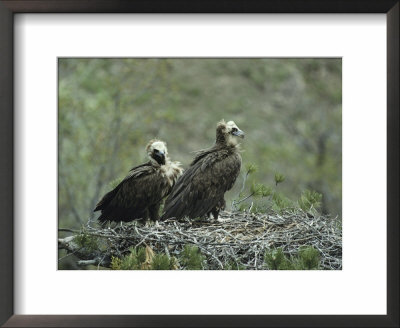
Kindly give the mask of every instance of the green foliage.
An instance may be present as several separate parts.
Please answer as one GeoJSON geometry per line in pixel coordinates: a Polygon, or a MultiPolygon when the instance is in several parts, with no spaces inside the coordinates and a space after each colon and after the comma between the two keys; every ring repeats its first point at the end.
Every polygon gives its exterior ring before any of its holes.
{"type": "Polygon", "coordinates": [[[302,246],[299,250],[296,268],[302,270],[310,270],[319,269],[320,259],[320,254],[318,250],[311,246],[306,247],[302,246]]]}
{"type": "Polygon", "coordinates": [[[240,203],[238,210],[242,212],[248,210],[249,205],[246,203],[240,203]]]}
{"type": "Polygon", "coordinates": [[[282,248],[273,249],[265,251],[264,259],[265,265],[268,269],[273,270],[316,270],[320,268],[320,261],[321,259],[319,251],[312,246],[303,246],[299,248],[297,256],[293,258],[288,258],[283,252],[282,248]]]}
{"type": "Polygon", "coordinates": [[[279,249],[274,249],[266,251],[264,257],[264,261],[268,269],[273,270],[290,270],[294,267],[293,266],[292,264],[284,254],[282,248],[277,248],[279,249]]]}
{"type": "Polygon", "coordinates": [[[277,212],[280,212],[292,206],[292,204],[293,204],[291,200],[281,193],[275,191],[272,197],[273,204],[272,209],[277,212]]]}
{"type": "Polygon", "coordinates": [[[273,194],[273,190],[270,187],[260,183],[253,183],[250,188],[250,191],[253,196],[258,197],[267,197],[273,194]]]}
{"type": "Polygon", "coordinates": [[[246,174],[251,174],[257,171],[257,166],[253,163],[247,163],[245,166],[245,171],[248,173],[246,174]]]}
{"type": "Polygon", "coordinates": [[[111,264],[110,268],[113,270],[121,270],[122,260],[120,258],[112,256],[111,260],[111,264]]]}
{"type": "Polygon", "coordinates": [[[76,236],[74,240],[79,247],[81,248],[85,248],[88,252],[92,252],[93,251],[98,250],[99,246],[98,244],[98,240],[95,236],[87,234],[88,233],[82,232],[80,234],[76,235],[76,236]]]}
{"type": "Polygon", "coordinates": [[[167,270],[172,269],[172,264],[174,264],[174,261],[170,259],[167,255],[163,254],[154,254],[152,250],[148,247],[141,247],[137,248],[131,248],[129,254],[121,258],[113,257],[111,264],[111,269],[116,270],[150,270],[148,269],[157,270],[167,270]]]}
{"type": "Polygon", "coordinates": [[[244,270],[247,268],[242,264],[238,263],[233,260],[232,260],[225,264],[223,270],[244,270]]]}
{"type": "Polygon", "coordinates": [[[313,209],[318,210],[321,206],[322,194],[315,192],[316,191],[305,190],[300,197],[298,201],[299,206],[303,211],[307,212],[313,209]]]}
{"type": "Polygon", "coordinates": [[[164,253],[154,253],[150,247],[131,248],[129,253],[121,258],[116,257],[112,257],[111,266],[111,270],[175,270],[179,268],[189,270],[199,270],[203,269],[203,263],[205,262],[205,258],[196,246],[192,246],[186,245],[180,255],[178,260],[175,256],[170,256],[164,253]]]}
{"type": "Polygon", "coordinates": [[[173,265],[175,264],[175,260],[170,260],[173,258],[169,258],[166,254],[156,254],[153,258],[152,260],[151,267],[152,270],[169,270],[173,269],[173,265]]]}
{"type": "Polygon", "coordinates": [[[141,248],[131,248],[131,254],[137,258],[137,262],[140,264],[143,264],[146,260],[146,248],[145,248],[139,247],[141,248]]]}
{"type": "Polygon", "coordinates": [[[276,187],[277,185],[285,180],[285,176],[284,175],[279,173],[275,173],[275,174],[274,178],[276,187]]]}
{"type": "MultiPolygon", "coordinates": [[[[121,258],[112,257],[111,266],[111,270],[173,270],[177,269],[192,270],[200,270],[204,269],[206,258],[200,252],[197,246],[186,245],[180,254],[178,259],[174,257],[170,257],[163,253],[153,254],[151,250],[149,255],[148,249],[143,247],[131,249],[129,254],[121,258]]],[[[316,270],[320,269],[321,256],[318,250],[311,246],[301,246],[295,256],[291,257],[285,255],[282,248],[270,249],[266,250],[264,257],[264,265],[266,269],[273,270],[316,270]]],[[[224,266],[223,270],[246,270],[245,266],[230,259],[224,266]]]]}
{"type": "MultiPolygon", "coordinates": [[[[245,192],[241,192],[238,199],[234,201],[236,208],[241,211],[249,210],[251,201],[251,213],[265,213],[270,209],[275,212],[280,213],[286,210],[291,210],[293,211],[299,208],[306,212],[313,211],[314,213],[320,208],[322,195],[313,191],[306,190],[301,194],[300,198],[297,202],[292,200],[283,193],[273,189],[273,188],[262,183],[253,182],[250,187],[249,194],[248,196],[244,196],[245,192]]],[[[275,179],[276,186],[285,180],[285,175],[276,172],[275,179]]]]}
{"type": "Polygon", "coordinates": [[[201,254],[200,249],[196,246],[194,246],[186,245],[180,255],[180,262],[183,268],[189,270],[199,270],[203,269],[203,263],[205,260],[205,256],[201,254]]]}
{"type": "Polygon", "coordinates": [[[111,269],[116,270],[137,270],[142,269],[142,266],[146,259],[145,248],[141,248],[137,249],[135,248],[131,248],[130,253],[122,258],[112,257],[111,268],[111,269]]]}

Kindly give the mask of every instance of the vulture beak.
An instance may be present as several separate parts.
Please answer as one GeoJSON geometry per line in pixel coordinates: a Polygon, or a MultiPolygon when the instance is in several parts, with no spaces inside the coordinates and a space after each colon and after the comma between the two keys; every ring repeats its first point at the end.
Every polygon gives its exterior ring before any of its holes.
{"type": "Polygon", "coordinates": [[[163,151],[155,150],[154,152],[155,158],[154,158],[160,165],[164,165],[165,163],[165,153],[163,151]]]}
{"type": "Polygon", "coordinates": [[[243,131],[239,130],[236,131],[231,133],[234,135],[243,139],[245,137],[245,133],[243,131]]]}

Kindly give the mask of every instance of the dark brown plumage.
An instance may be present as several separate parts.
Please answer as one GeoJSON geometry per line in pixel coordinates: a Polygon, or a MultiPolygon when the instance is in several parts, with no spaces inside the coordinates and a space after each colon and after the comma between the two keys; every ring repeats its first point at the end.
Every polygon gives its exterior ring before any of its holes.
{"type": "Polygon", "coordinates": [[[204,150],[198,151],[190,166],[178,180],[167,199],[165,203],[164,210],[161,220],[169,218],[175,218],[179,219],[186,216],[192,219],[198,217],[212,214],[217,220],[219,211],[225,208],[224,193],[232,188],[240,171],[241,161],[238,138],[243,138],[244,134],[236,125],[233,121],[227,122],[222,121],[218,123],[216,133],[216,141],[213,147],[204,150]]]}
{"type": "Polygon", "coordinates": [[[171,162],[168,156],[168,151],[164,142],[157,140],[151,140],[147,146],[146,150],[150,160],[146,163],[132,168],[129,173],[118,186],[106,194],[95,207],[94,211],[102,211],[98,221],[102,222],[111,221],[129,221],[142,218],[145,219],[157,220],[159,216],[158,212],[163,198],[167,196],[171,190],[177,179],[182,173],[182,169],[179,162],[171,162]]]}

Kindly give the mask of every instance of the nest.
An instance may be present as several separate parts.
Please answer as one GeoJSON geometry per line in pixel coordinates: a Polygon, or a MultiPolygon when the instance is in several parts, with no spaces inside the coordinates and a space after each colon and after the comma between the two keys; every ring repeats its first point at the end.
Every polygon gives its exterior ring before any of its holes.
{"type": "Polygon", "coordinates": [[[321,258],[320,268],[326,270],[340,270],[342,266],[342,236],[340,224],[337,218],[332,218],[321,215],[312,216],[303,212],[276,214],[257,214],[242,212],[225,212],[220,213],[218,220],[169,220],[144,225],[139,222],[124,223],[111,227],[98,229],[88,226],[87,233],[105,239],[107,243],[106,253],[101,253],[96,263],[103,265],[110,262],[112,256],[121,257],[129,253],[130,248],[143,246],[150,247],[153,251],[165,253],[169,256],[178,256],[186,245],[195,245],[208,258],[204,268],[211,270],[223,269],[234,263],[243,268],[253,270],[266,269],[264,261],[264,255],[267,250],[281,248],[288,257],[295,257],[301,246],[312,246],[320,252],[321,258]]]}

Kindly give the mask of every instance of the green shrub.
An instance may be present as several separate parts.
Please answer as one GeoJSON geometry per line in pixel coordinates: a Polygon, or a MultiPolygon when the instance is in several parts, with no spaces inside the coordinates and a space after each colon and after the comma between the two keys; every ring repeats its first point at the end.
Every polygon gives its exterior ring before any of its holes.
{"type": "Polygon", "coordinates": [[[185,246],[185,247],[180,255],[180,261],[174,256],[171,257],[164,253],[154,253],[152,249],[148,246],[145,247],[131,248],[129,253],[121,258],[116,257],[112,257],[110,266],[112,270],[175,270],[180,268],[192,270],[197,270],[202,269],[205,258],[200,252],[196,246],[185,246]]]}
{"type": "Polygon", "coordinates": [[[156,254],[153,258],[152,260],[151,267],[152,270],[168,270],[172,269],[172,265],[171,260],[166,254],[156,254]]]}
{"type": "Polygon", "coordinates": [[[142,248],[130,248],[130,252],[126,255],[121,258],[113,257],[112,256],[111,269],[116,270],[133,270],[146,269],[144,265],[146,261],[146,252],[145,248],[141,247],[142,248]]]}
{"type": "Polygon", "coordinates": [[[322,194],[319,193],[314,191],[306,190],[305,190],[300,197],[298,201],[299,206],[304,212],[308,212],[312,209],[318,210],[321,206],[322,194]]]}
{"type": "Polygon", "coordinates": [[[143,248],[135,249],[137,248],[130,248],[130,253],[122,258],[121,268],[119,269],[124,270],[136,270],[141,269],[141,265],[144,263],[145,259],[145,249],[143,248]]]}
{"type": "Polygon", "coordinates": [[[320,254],[318,250],[311,246],[305,247],[307,246],[304,246],[299,249],[297,262],[296,269],[305,270],[314,270],[319,269],[320,261],[320,254]]]}
{"type": "Polygon", "coordinates": [[[277,192],[274,192],[272,198],[273,203],[272,208],[275,211],[279,213],[280,213],[284,210],[292,206],[292,202],[285,196],[281,193],[277,192]]]}
{"type": "Polygon", "coordinates": [[[241,264],[236,262],[233,260],[232,260],[225,264],[223,269],[226,270],[245,270],[246,268],[245,266],[241,264]]]}
{"type": "Polygon", "coordinates": [[[246,169],[247,174],[251,174],[257,171],[257,166],[255,164],[251,163],[247,163],[245,166],[245,171],[246,169]]]}
{"type": "Polygon", "coordinates": [[[121,270],[121,266],[122,260],[120,258],[112,256],[111,260],[111,264],[110,268],[113,270],[121,270]]]}
{"type": "Polygon", "coordinates": [[[194,246],[186,245],[180,255],[180,262],[183,268],[189,270],[199,270],[203,269],[203,263],[205,260],[205,256],[201,254],[200,249],[196,246],[194,246]]]}
{"type": "MultiPolygon", "coordinates": [[[[297,202],[290,199],[276,189],[262,183],[254,182],[251,183],[247,197],[244,189],[248,175],[249,175],[257,170],[256,166],[251,163],[245,164],[246,173],[244,176],[243,185],[238,197],[233,202],[233,208],[242,211],[246,211],[250,209],[250,203],[252,203],[251,212],[254,213],[264,213],[271,209],[278,213],[282,213],[282,211],[290,209],[293,210],[300,209],[305,212],[309,212],[315,213],[321,206],[322,195],[318,192],[306,190],[303,192],[297,202]],[[259,200],[263,198],[263,202],[259,200]]],[[[275,186],[285,181],[285,175],[277,172],[274,175],[275,186]]]]}
{"type": "Polygon", "coordinates": [[[277,248],[279,249],[274,249],[266,251],[264,257],[264,261],[266,265],[267,268],[271,270],[289,270],[293,268],[292,264],[290,262],[286,256],[284,254],[282,248],[277,248]]]}
{"type": "Polygon", "coordinates": [[[276,187],[279,183],[280,183],[284,181],[285,180],[285,176],[284,175],[279,173],[275,173],[274,178],[276,187]]]}
{"type": "Polygon", "coordinates": [[[251,195],[252,193],[254,197],[267,197],[273,194],[273,192],[272,188],[263,184],[259,183],[253,183],[250,188],[251,195]]]}
{"type": "Polygon", "coordinates": [[[74,240],[79,247],[81,248],[85,248],[88,252],[92,252],[96,250],[98,250],[99,246],[98,245],[98,241],[96,237],[85,233],[83,232],[82,232],[76,236],[74,240]]]}
{"type": "Polygon", "coordinates": [[[286,256],[281,248],[274,249],[266,251],[264,257],[265,266],[271,270],[316,270],[320,268],[320,256],[319,251],[312,246],[303,246],[299,248],[297,256],[293,258],[289,258],[286,256]]]}

